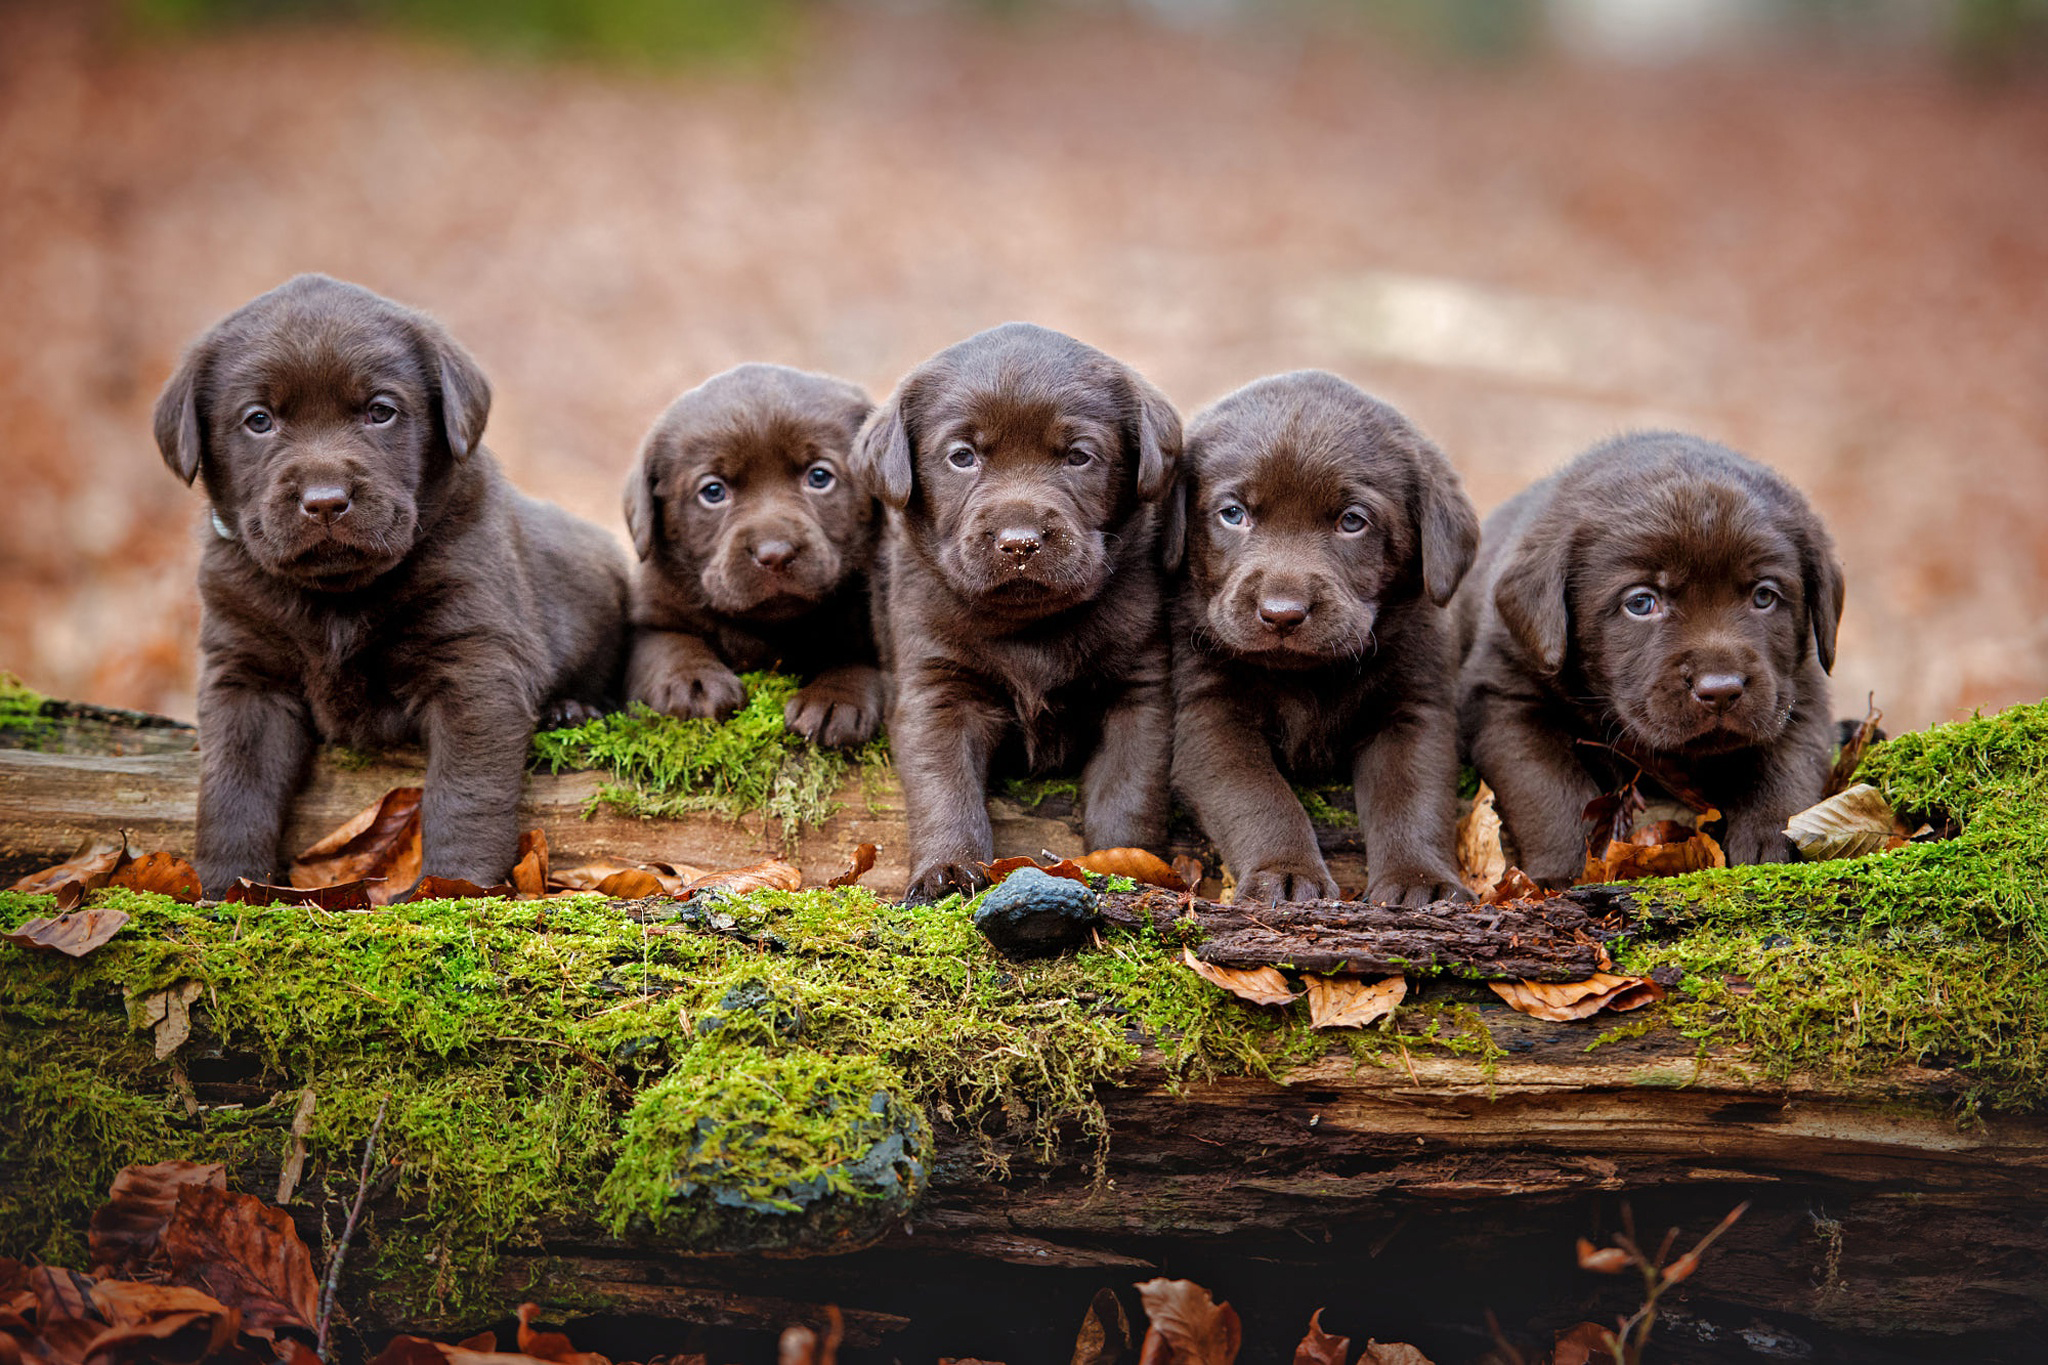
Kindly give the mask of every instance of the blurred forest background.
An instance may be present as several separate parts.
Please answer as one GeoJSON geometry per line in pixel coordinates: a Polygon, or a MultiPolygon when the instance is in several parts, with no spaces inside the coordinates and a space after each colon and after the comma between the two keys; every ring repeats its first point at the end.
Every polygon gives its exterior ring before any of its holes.
{"type": "Polygon", "coordinates": [[[1136,363],[1188,412],[1255,375],[1303,365],[1335,369],[1406,410],[1451,453],[1483,511],[1600,437],[1637,425],[1683,425],[1773,462],[1809,491],[1836,532],[1850,574],[1836,710],[1858,715],[1870,690],[1898,728],[2048,692],[2048,0],[979,0],[396,0],[0,2],[0,665],[50,694],[191,716],[197,618],[192,576],[204,506],[158,462],[148,409],[184,343],[223,312],[299,270],[324,269],[436,313],[476,352],[498,390],[487,439],[519,483],[616,529],[622,481],[644,428],[674,393],[742,359],[774,360],[843,373],[879,393],[933,348],[1010,317],[1062,328],[1136,363]]]}

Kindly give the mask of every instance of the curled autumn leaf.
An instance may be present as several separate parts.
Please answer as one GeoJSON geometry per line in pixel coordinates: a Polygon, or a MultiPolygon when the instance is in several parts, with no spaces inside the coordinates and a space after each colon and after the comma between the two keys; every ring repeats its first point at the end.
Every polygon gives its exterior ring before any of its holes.
{"type": "Polygon", "coordinates": [[[197,874],[188,862],[169,853],[160,851],[147,854],[128,863],[113,874],[106,883],[110,886],[167,896],[176,901],[188,904],[197,902],[201,896],[201,887],[197,874]]]}
{"type": "Polygon", "coordinates": [[[1380,1343],[1369,1339],[1357,1365],[1432,1365],[1431,1361],[1417,1348],[1407,1343],[1380,1343]]]}
{"type": "Polygon", "coordinates": [[[1047,874],[1087,885],[1091,884],[1087,870],[1073,859],[1049,859],[1044,862],[1022,855],[1017,855],[998,859],[982,865],[982,871],[992,885],[999,884],[1012,873],[1027,868],[1034,868],[1047,874]]]}
{"type": "Polygon", "coordinates": [[[82,957],[111,940],[131,919],[126,911],[106,906],[98,906],[84,910],[73,910],[57,916],[32,919],[17,929],[0,934],[0,939],[28,948],[34,948],[58,952],[75,958],[82,957]]]}
{"type": "Polygon", "coordinates": [[[1613,1329],[1588,1321],[1556,1333],[1549,1365],[1620,1365],[1611,1348],[1616,1344],[1613,1329]]]}
{"type": "Polygon", "coordinates": [[[517,894],[523,897],[541,897],[547,895],[550,876],[548,843],[544,830],[534,829],[521,833],[517,856],[511,878],[517,894]]]}
{"type": "Polygon", "coordinates": [[[1101,875],[1122,876],[1139,883],[1157,886],[1174,891],[1186,891],[1192,889],[1174,869],[1162,859],[1142,848],[1119,847],[1088,852],[1071,861],[1081,868],[1101,875]]]}
{"type": "Polygon", "coordinates": [[[130,858],[125,831],[113,837],[90,836],[64,861],[18,879],[10,889],[27,894],[47,894],[55,897],[58,910],[67,910],[80,905],[88,893],[107,884],[110,879],[130,858]]]}
{"type": "Polygon", "coordinates": [[[1455,836],[1455,850],[1461,882],[1475,895],[1483,897],[1508,871],[1501,839],[1502,823],[1497,810],[1493,790],[1482,780],[1471,805],[1458,821],[1455,836]]]}
{"type": "Polygon", "coordinates": [[[1277,968],[1266,966],[1247,969],[1224,968],[1203,961],[1196,956],[1192,948],[1183,948],[1183,960],[1197,975],[1241,999],[1260,1005],[1286,1005],[1299,998],[1299,993],[1292,991],[1277,968]]]}
{"type": "Polygon", "coordinates": [[[662,882],[653,872],[640,868],[624,868],[603,878],[594,889],[600,894],[616,900],[631,900],[661,894],[663,890],[662,882]]]}
{"type": "Polygon", "coordinates": [[[1296,1348],[1293,1358],[1293,1365],[1347,1365],[1349,1358],[1350,1338],[1328,1333],[1321,1328],[1320,1315],[1323,1310],[1319,1307],[1312,1315],[1308,1330],[1296,1348]]]}
{"type": "Polygon", "coordinates": [[[877,855],[877,846],[872,843],[861,843],[855,850],[845,870],[828,881],[827,888],[838,889],[853,886],[874,867],[877,855]]]}
{"type": "Polygon", "coordinates": [[[270,885],[241,878],[219,898],[225,903],[244,903],[254,905],[299,905],[334,911],[370,909],[373,904],[371,882],[358,881],[308,888],[270,885]]]}
{"type": "Polygon", "coordinates": [[[1488,906],[1515,903],[1536,903],[1550,898],[1558,893],[1545,890],[1518,867],[1508,867],[1494,884],[1481,893],[1479,903],[1488,906]]]}
{"type": "Polygon", "coordinates": [[[514,891],[513,884],[506,882],[485,886],[463,879],[428,875],[421,878],[409,893],[400,898],[405,903],[433,900],[487,899],[511,896],[514,891]]]}
{"type": "Polygon", "coordinates": [[[693,881],[683,889],[682,896],[686,898],[708,892],[737,896],[761,889],[792,891],[801,889],[802,879],[800,870],[786,861],[772,860],[746,867],[708,874],[693,881]]]}
{"type": "Polygon", "coordinates": [[[1861,857],[1902,846],[1906,842],[1890,804],[1876,787],[1859,783],[1791,816],[1784,831],[1806,861],[1861,857]]]}
{"type": "Polygon", "coordinates": [[[538,1331],[531,1326],[541,1311],[536,1303],[521,1303],[517,1312],[517,1338],[520,1351],[529,1356],[558,1365],[611,1365],[608,1358],[598,1353],[577,1351],[564,1333],[538,1331]]]}
{"type": "Polygon", "coordinates": [[[1488,985],[1500,998],[1517,1011],[1547,1020],[1562,1022],[1586,1018],[1602,1010],[1624,1012],[1640,1008],[1664,997],[1664,988],[1650,978],[1599,972],[1584,981],[1564,983],[1490,981],[1488,985]]]}
{"type": "MultiPolygon", "coordinates": [[[[564,869],[555,869],[550,873],[549,888],[551,893],[599,892],[620,899],[638,898],[602,891],[606,882],[621,873],[630,871],[643,873],[653,878],[660,894],[677,895],[691,882],[707,874],[705,869],[687,865],[659,862],[632,864],[597,862],[564,869]]],[[[645,885],[634,880],[618,883],[624,886],[645,885]]]]}
{"type": "Polygon", "coordinates": [[[242,1315],[244,1332],[273,1338],[280,1330],[314,1332],[319,1288],[309,1253],[287,1212],[264,1205],[259,1199],[208,1185],[185,1185],[178,1190],[177,1203],[161,1238],[173,1282],[205,1288],[242,1315]]]}
{"type": "Polygon", "coordinates": [[[1312,1028],[1363,1027],[1391,1014],[1407,993],[1406,976],[1396,975],[1372,982],[1355,976],[1325,976],[1304,973],[1312,1028]]]}
{"type": "Polygon", "coordinates": [[[1106,1287],[1097,1291],[1085,1315],[1069,1365],[1115,1365],[1124,1360],[1130,1348],[1130,1326],[1122,1304],[1114,1291],[1106,1287]]]}
{"type": "Polygon", "coordinates": [[[1150,1322],[1140,1360],[1159,1365],[1232,1365],[1241,1345],[1241,1326],[1237,1313],[1228,1303],[1216,1304],[1207,1290],[1190,1281],[1158,1278],[1136,1284],[1150,1322]]]}
{"type": "Polygon", "coordinates": [[[368,895],[373,904],[388,904],[409,890],[420,877],[422,848],[420,814],[422,787],[394,787],[294,858],[289,877],[291,885],[302,890],[335,887],[352,882],[369,882],[368,895]]]}
{"type": "MultiPolygon", "coordinates": [[[[1670,876],[1726,866],[1725,854],[1718,843],[1705,832],[1691,832],[1675,822],[1657,821],[1640,827],[1626,840],[1611,840],[1597,859],[1589,853],[1581,880],[1589,884],[1670,876]]],[[[1709,811],[1700,823],[1717,817],[1717,812],[1709,811]]]]}
{"type": "Polygon", "coordinates": [[[132,1277],[151,1275],[160,1253],[162,1233],[176,1207],[179,1190],[187,1185],[203,1185],[225,1190],[225,1167],[221,1164],[172,1160],[157,1163],[126,1166],[114,1177],[107,1202],[92,1214],[87,1239],[94,1275],[132,1277]]]}
{"type": "Polygon", "coordinates": [[[1576,1244],[1577,1260],[1581,1269],[1607,1274],[1618,1273],[1627,1268],[1631,1260],[1629,1254],[1620,1247],[1597,1248],[1588,1238],[1580,1237],[1576,1244]]]}

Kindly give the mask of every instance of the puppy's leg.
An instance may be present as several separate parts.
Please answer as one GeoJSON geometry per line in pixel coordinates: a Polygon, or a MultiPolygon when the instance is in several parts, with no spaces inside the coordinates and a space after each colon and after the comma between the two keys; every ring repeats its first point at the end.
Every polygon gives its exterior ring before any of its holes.
{"type": "Polygon", "coordinates": [[[998,701],[964,678],[926,675],[902,685],[890,717],[891,750],[905,793],[911,873],[904,901],[915,904],[937,900],[954,890],[970,893],[987,884],[979,866],[993,856],[992,832],[986,805],[989,763],[1007,716],[998,701]]]}
{"type": "Polygon", "coordinates": [[[205,681],[198,704],[202,765],[193,867],[207,896],[219,898],[241,877],[268,883],[276,878],[281,831],[288,807],[304,775],[315,740],[310,715],[303,699],[256,681],[216,674],[205,681]]]}
{"type": "Polygon", "coordinates": [[[793,696],[785,708],[785,721],[791,730],[811,741],[829,747],[848,748],[870,740],[879,728],[885,704],[884,680],[880,669],[866,664],[839,666],[822,672],[793,696]]]}
{"type": "Polygon", "coordinates": [[[1801,712],[1763,758],[1755,785],[1742,801],[1732,802],[1726,814],[1725,853],[1730,865],[1791,861],[1796,854],[1783,829],[1789,817],[1820,800],[1830,763],[1832,725],[1825,713],[1823,706],[1801,712]]]}
{"type": "Polygon", "coordinates": [[[685,718],[725,719],[744,705],[745,695],[741,681],[701,637],[681,632],[643,630],[637,633],[631,646],[627,670],[627,697],[664,713],[685,718]]]}
{"type": "Polygon", "coordinates": [[[1355,798],[1368,858],[1368,901],[1418,907],[1438,899],[1472,899],[1457,875],[1454,853],[1456,764],[1456,721],[1447,706],[1422,703],[1402,706],[1358,752],[1354,765],[1355,798]]]}
{"type": "Polygon", "coordinates": [[[458,682],[445,687],[425,709],[421,729],[429,754],[422,806],[423,873],[489,885],[505,880],[515,858],[518,843],[517,808],[522,791],[525,765],[535,727],[535,715],[513,697],[482,695],[458,682]]]}
{"type": "Polygon", "coordinates": [[[1335,897],[1339,891],[1321,855],[1308,815],[1276,764],[1269,744],[1234,704],[1216,695],[1184,699],[1175,715],[1172,763],[1173,786],[1189,804],[1235,878],[1237,900],[1283,902],[1335,897]]]}
{"type": "Polygon", "coordinates": [[[1504,828],[1504,842],[1512,841],[1521,869],[1541,886],[1556,888],[1573,884],[1584,870],[1584,809],[1602,793],[1575,754],[1570,736],[1550,720],[1535,701],[1482,692],[1466,703],[1474,710],[1465,723],[1470,732],[1473,764],[1494,792],[1504,828]]]}
{"type": "Polygon", "coordinates": [[[1171,789],[1172,703],[1164,659],[1128,687],[1104,713],[1099,744],[1084,768],[1080,784],[1085,839],[1091,848],[1136,847],[1158,850],[1164,848],[1171,789]]]}

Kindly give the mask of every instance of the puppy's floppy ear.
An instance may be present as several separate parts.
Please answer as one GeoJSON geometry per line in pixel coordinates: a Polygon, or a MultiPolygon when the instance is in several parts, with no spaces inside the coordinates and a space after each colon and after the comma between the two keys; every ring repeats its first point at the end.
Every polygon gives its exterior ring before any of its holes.
{"type": "Polygon", "coordinates": [[[474,358],[439,324],[422,318],[418,326],[431,376],[439,398],[443,431],[450,453],[458,460],[465,460],[479,445],[489,414],[492,395],[490,385],[474,358]]]}
{"type": "Polygon", "coordinates": [[[1415,509],[1425,590],[1437,606],[1448,604],[1476,556],[1480,535],[1479,517],[1445,456],[1433,445],[1423,440],[1418,449],[1419,480],[1415,509]]]}
{"type": "Polygon", "coordinates": [[[202,343],[190,349],[159,395],[154,412],[154,434],[162,456],[168,467],[189,486],[198,473],[204,448],[204,438],[198,410],[198,373],[206,353],[206,344],[202,343]]]}
{"type": "Polygon", "coordinates": [[[1836,640],[1846,592],[1845,575],[1827,534],[1816,522],[1809,524],[1801,538],[1803,591],[1818,660],[1824,671],[1831,673],[1836,654],[1836,640]]]}
{"type": "Polygon", "coordinates": [[[623,495],[624,514],[633,546],[638,558],[644,562],[651,555],[659,527],[659,510],[654,491],[660,472],[654,438],[650,438],[630,473],[623,495]]]}
{"type": "Polygon", "coordinates": [[[1164,569],[1170,573],[1178,571],[1185,561],[1187,549],[1188,507],[1192,494],[1188,472],[1183,471],[1164,497],[1161,537],[1161,559],[1164,569]]]}
{"type": "Polygon", "coordinates": [[[1160,499],[1171,487],[1182,450],[1182,424],[1178,413],[1163,393],[1134,371],[1127,371],[1135,406],[1136,494],[1141,501],[1160,499]]]}
{"type": "Polygon", "coordinates": [[[914,378],[905,381],[891,397],[869,414],[854,442],[850,457],[857,478],[877,497],[898,510],[908,505],[914,484],[914,449],[904,410],[913,397],[914,378]]]}
{"type": "Polygon", "coordinates": [[[1564,664],[1570,624],[1568,565],[1569,537],[1560,527],[1539,525],[1530,527],[1495,584],[1494,605],[1505,626],[1544,672],[1555,674],[1564,664]]]}

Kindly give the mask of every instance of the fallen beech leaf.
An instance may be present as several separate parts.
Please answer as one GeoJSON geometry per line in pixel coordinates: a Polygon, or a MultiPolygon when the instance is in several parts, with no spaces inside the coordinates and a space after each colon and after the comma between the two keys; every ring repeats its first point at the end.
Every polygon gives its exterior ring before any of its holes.
{"type": "Polygon", "coordinates": [[[1175,873],[1181,880],[1183,887],[1190,891],[1197,891],[1205,878],[1206,872],[1202,862],[1193,856],[1183,854],[1174,856],[1170,863],[1175,873]]]}
{"type": "Polygon", "coordinates": [[[1136,1284],[1150,1322],[1140,1360],[1165,1365],[1232,1365],[1241,1345],[1241,1325],[1237,1314],[1228,1303],[1216,1304],[1206,1290],[1190,1281],[1158,1278],[1136,1284]]]}
{"type": "Polygon", "coordinates": [[[547,894],[549,878],[549,847],[544,831],[536,829],[521,833],[518,854],[511,878],[513,884],[520,896],[540,897],[547,894]]]}
{"type": "Polygon", "coordinates": [[[411,893],[400,898],[404,903],[442,899],[478,899],[507,897],[513,894],[514,888],[508,881],[486,887],[461,878],[449,878],[429,875],[421,878],[411,893]]]}
{"type": "Polygon", "coordinates": [[[1319,1307],[1312,1315],[1307,1333],[1296,1348],[1293,1359],[1294,1365],[1347,1365],[1349,1358],[1350,1338],[1326,1333],[1320,1326],[1320,1315],[1323,1310],[1319,1307]]]}
{"type": "Polygon", "coordinates": [[[290,1129],[292,1141],[288,1157],[281,1167],[274,1203],[281,1206],[289,1203],[302,1177],[309,1154],[308,1142],[317,1101],[315,1092],[310,1088],[302,1090],[290,1129]]]}
{"type": "Polygon", "coordinates": [[[28,1288],[35,1302],[36,1353],[28,1358],[71,1364],[83,1361],[92,1341],[106,1327],[91,1304],[92,1279],[73,1270],[39,1265],[28,1272],[28,1288]]]}
{"type": "Polygon", "coordinates": [[[86,1346],[86,1357],[98,1363],[132,1358],[143,1360],[211,1360],[226,1352],[240,1330],[241,1314],[204,1292],[193,1287],[102,1280],[89,1289],[91,1305],[107,1326],[86,1346]]]}
{"type": "Polygon", "coordinates": [[[1037,869],[1047,874],[1089,885],[1089,880],[1084,869],[1072,859],[1058,859],[1045,863],[1026,856],[1019,855],[998,859],[981,866],[991,885],[999,884],[1011,873],[1027,867],[1037,869]]]}
{"type": "Polygon", "coordinates": [[[225,1190],[225,1167],[221,1164],[173,1160],[150,1164],[126,1166],[116,1175],[110,1187],[109,1202],[92,1213],[87,1240],[95,1276],[137,1278],[149,1273],[159,1254],[163,1230],[175,1208],[179,1190],[188,1185],[203,1185],[225,1190]]]}
{"type": "Polygon", "coordinates": [[[137,1027],[154,1026],[154,1053],[158,1060],[165,1060],[190,1037],[189,1007],[203,989],[197,980],[184,980],[162,990],[141,997],[134,1002],[134,1022],[137,1027]]]}
{"type": "Polygon", "coordinates": [[[1286,1005],[1299,998],[1299,993],[1290,990],[1284,977],[1275,967],[1268,966],[1246,969],[1235,969],[1219,967],[1200,960],[1191,947],[1183,947],[1184,962],[1202,978],[1240,998],[1259,1005],[1286,1005]]]}
{"type": "Polygon", "coordinates": [[[1648,977],[1624,976],[1601,972],[1583,981],[1569,983],[1513,982],[1491,981],[1486,983],[1512,1008],[1535,1017],[1555,1021],[1580,1020],[1604,1009],[1623,1013],[1663,999],[1664,989],[1648,977]]]}
{"type": "Polygon", "coordinates": [[[1581,1269],[1607,1274],[1619,1273],[1630,1265],[1630,1254],[1620,1247],[1597,1248],[1588,1238],[1580,1237],[1576,1244],[1577,1261],[1581,1269]]]}
{"type": "Polygon", "coordinates": [[[640,868],[627,868],[611,874],[598,883],[594,889],[601,894],[611,898],[623,900],[634,899],[660,894],[663,889],[660,880],[655,874],[640,868]]]}
{"type": "Polygon", "coordinates": [[[55,917],[36,918],[11,931],[0,933],[0,938],[26,948],[49,949],[75,958],[81,957],[108,942],[131,919],[127,912],[116,908],[97,906],[89,909],[70,911],[55,917]]]}
{"type": "MultiPolygon", "coordinates": [[[[1639,843],[1612,839],[1598,859],[1588,854],[1582,879],[1586,884],[1678,875],[1710,868],[1726,867],[1725,856],[1720,846],[1711,836],[1700,831],[1679,842],[1639,843]]],[[[1669,832],[1654,823],[1639,832],[1639,836],[1669,832]]]]}
{"type": "Polygon", "coordinates": [[[1120,847],[1092,851],[1072,860],[1080,868],[1103,875],[1122,876],[1139,883],[1157,886],[1173,891],[1184,891],[1192,889],[1164,860],[1142,848],[1120,847]]]}
{"type": "Polygon", "coordinates": [[[1324,976],[1304,973],[1310,1010],[1312,1028],[1363,1027],[1391,1014],[1407,993],[1407,981],[1404,975],[1394,975],[1372,983],[1356,976],[1324,976]]]}
{"type": "Polygon", "coordinates": [[[200,883],[196,873],[189,863],[167,852],[153,852],[128,862],[108,879],[107,885],[164,895],[182,903],[194,903],[202,897],[200,883]]]}
{"type": "Polygon", "coordinates": [[[788,862],[776,859],[745,867],[701,876],[684,887],[681,895],[686,898],[705,892],[714,891],[736,896],[760,889],[792,891],[801,889],[802,879],[800,870],[788,862]]]}
{"type": "Polygon", "coordinates": [[[872,843],[861,843],[855,850],[846,869],[826,882],[829,889],[838,889],[854,886],[862,876],[874,868],[878,847],[872,843]]]}
{"type": "Polygon", "coordinates": [[[1130,1326],[1121,1302],[1113,1290],[1106,1287],[1097,1291],[1084,1317],[1069,1365],[1115,1365],[1124,1360],[1130,1348],[1130,1326]]]}
{"type": "Polygon", "coordinates": [[[1558,894],[1543,889],[1518,867],[1508,867],[1494,884],[1481,894],[1479,903],[1483,905],[1497,905],[1514,902],[1540,902],[1558,894]]]}
{"type": "Polygon", "coordinates": [[[604,1355],[576,1351],[567,1336],[561,1333],[535,1331],[531,1325],[540,1312],[538,1304],[527,1302],[521,1304],[517,1312],[517,1339],[520,1352],[559,1365],[612,1365],[604,1355]]]}
{"type": "Polygon", "coordinates": [[[1883,713],[1875,705],[1873,692],[1867,696],[1866,715],[1840,747],[1822,794],[1824,798],[1831,797],[1847,789],[1869,744],[1882,739],[1884,735],[1881,725],[1883,713]]]}
{"type": "Polygon", "coordinates": [[[172,1281],[204,1288],[242,1314],[245,1333],[272,1337],[280,1328],[313,1332],[319,1289],[310,1254],[287,1212],[265,1206],[259,1199],[208,1185],[186,1185],[179,1189],[175,1208],[163,1234],[162,1246],[169,1261],[172,1281]]]}
{"type": "Polygon", "coordinates": [[[1903,845],[1907,841],[1900,835],[1893,809],[1878,789],[1868,784],[1858,784],[1791,816],[1784,830],[1804,859],[1811,861],[1860,857],[1903,845]]]}
{"type": "Polygon", "coordinates": [[[1619,1365],[1606,1345],[1613,1329],[1588,1321],[1557,1333],[1550,1358],[1550,1365],[1619,1365]]]}
{"type": "Polygon", "coordinates": [[[1482,781],[1470,807],[1458,820],[1455,838],[1456,858],[1461,881],[1475,895],[1485,895],[1508,871],[1501,840],[1501,823],[1492,789],[1482,781]]]}
{"type": "Polygon", "coordinates": [[[286,887],[254,882],[242,877],[220,899],[225,903],[244,903],[254,905],[302,905],[332,911],[370,909],[373,904],[371,882],[359,881],[310,888],[286,887]]]}
{"type": "Polygon", "coordinates": [[[1433,1365],[1417,1347],[1403,1343],[1380,1343],[1369,1339],[1357,1365],[1433,1365]]]}
{"type": "Polygon", "coordinates": [[[124,830],[112,839],[88,836],[68,859],[50,867],[21,877],[9,889],[30,894],[48,894],[57,897],[58,909],[69,909],[81,903],[87,893],[104,885],[130,859],[124,830]]]}
{"type": "Polygon", "coordinates": [[[289,880],[294,888],[311,889],[382,878],[368,892],[373,904],[388,904],[419,880],[421,865],[420,787],[395,787],[298,855],[291,866],[289,880]]]}

